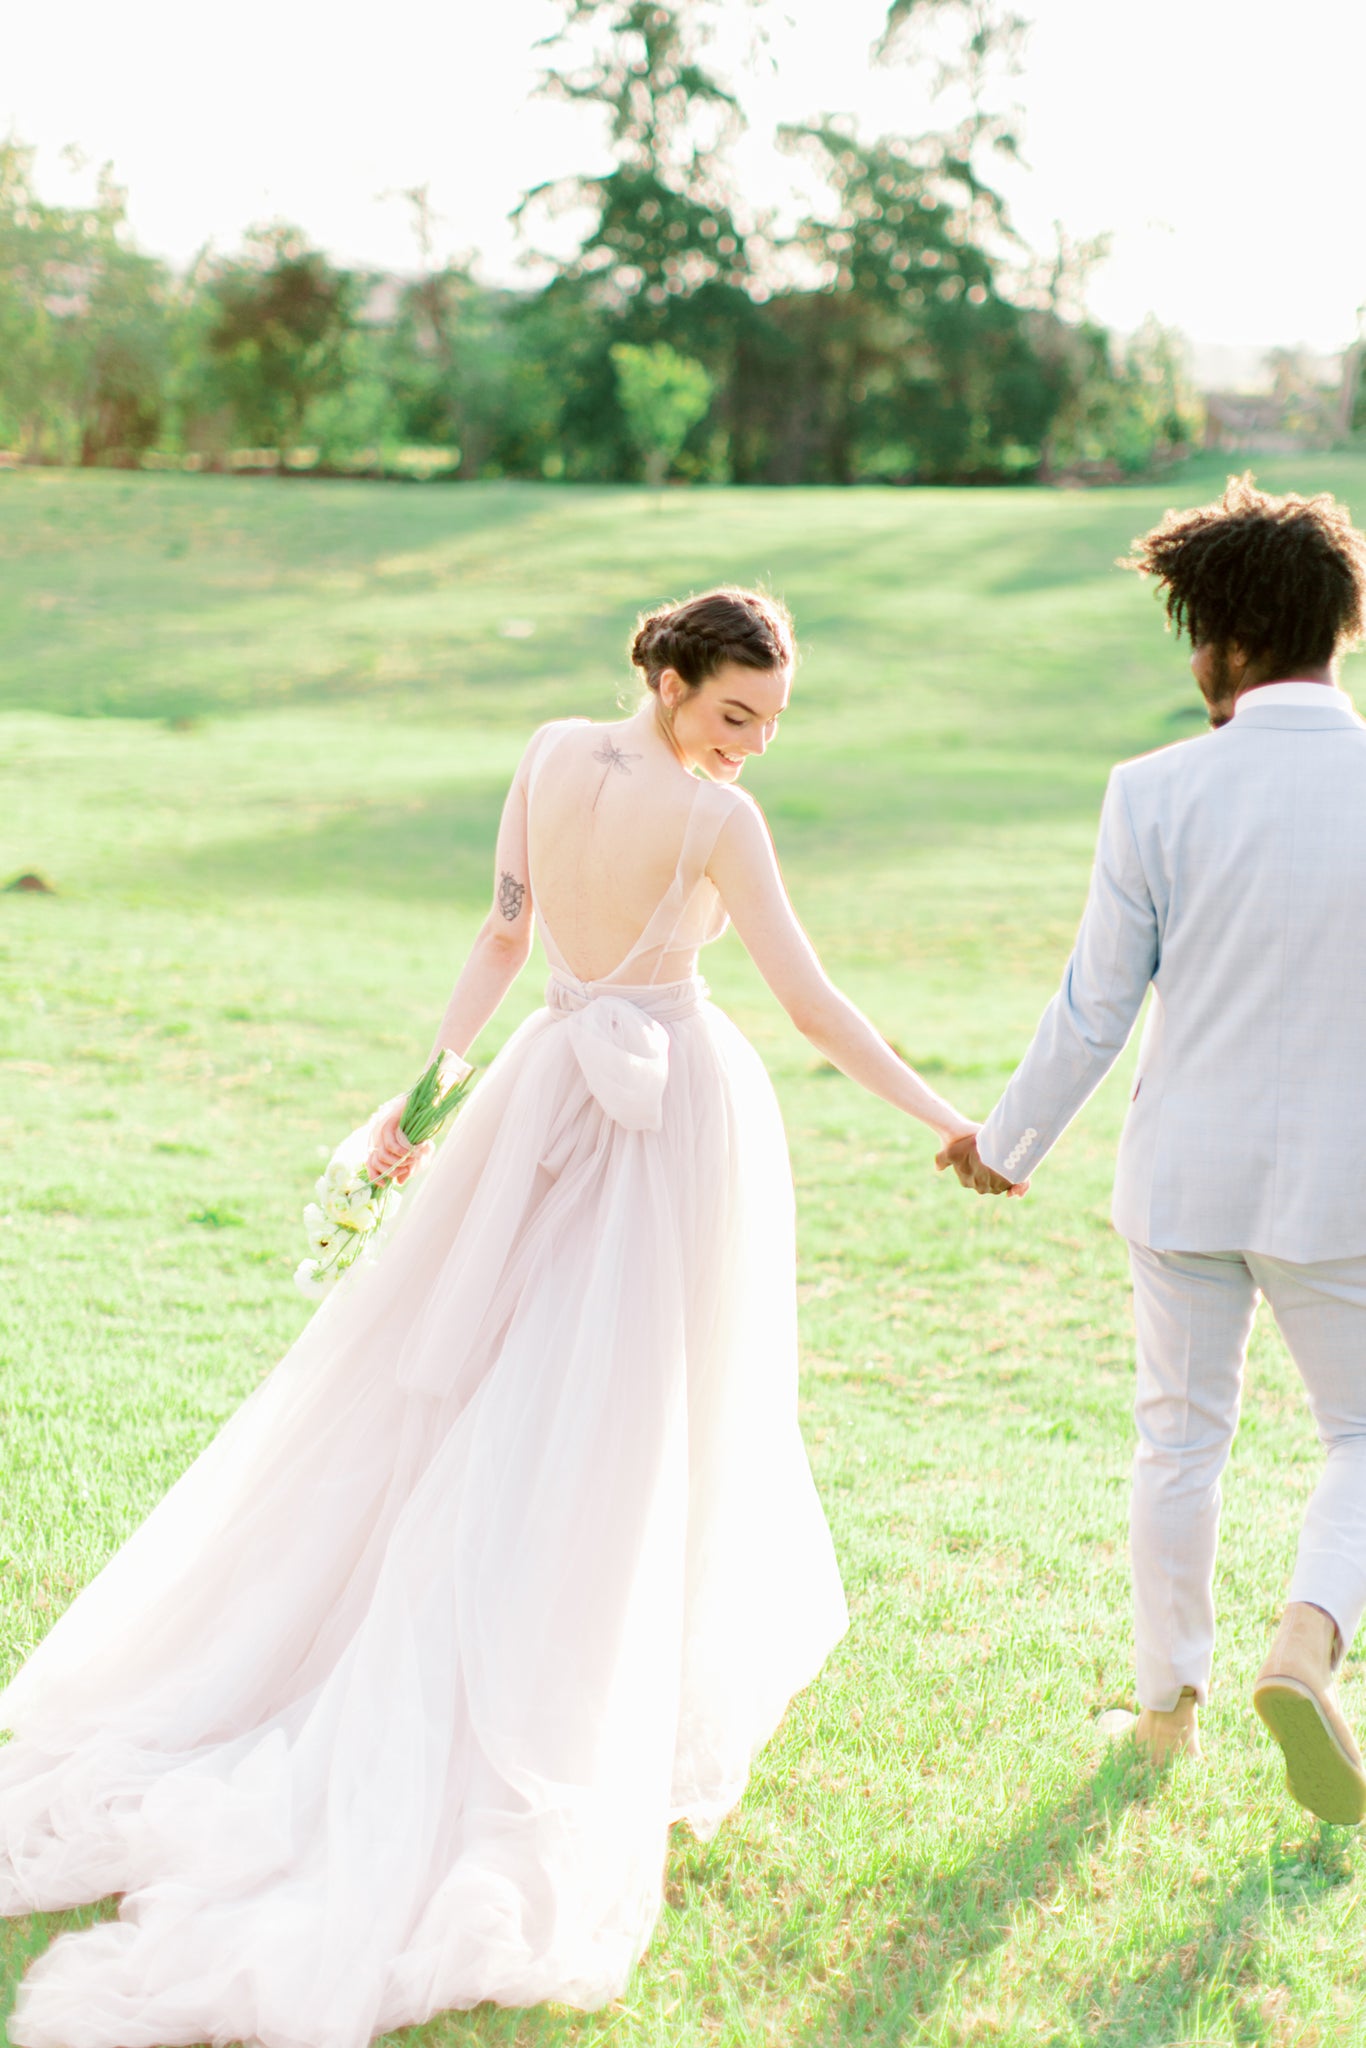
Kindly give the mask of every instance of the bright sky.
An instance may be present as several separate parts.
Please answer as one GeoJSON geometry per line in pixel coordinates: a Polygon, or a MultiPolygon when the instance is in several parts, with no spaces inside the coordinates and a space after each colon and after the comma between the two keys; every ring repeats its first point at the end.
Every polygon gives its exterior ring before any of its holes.
{"type": "MultiPolygon", "coordinates": [[[[240,0],[230,9],[163,0],[65,0],[63,5],[10,10],[0,82],[0,126],[39,149],[39,189],[52,200],[88,192],[92,174],[69,171],[60,151],[74,143],[93,164],[108,159],[129,191],[132,225],[142,245],[183,263],[207,240],[227,249],[254,220],[288,217],[341,260],[404,271],[416,263],[408,212],[394,193],[427,182],[440,219],[438,253],[477,251],[486,277],[515,279],[520,249],[505,216],[526,186],[605,162],[601,126],[592,112],[530,99],[541,60],[533,46],[558,20],[553,0],[386,0],[240,0]]],[[[1231,7],[1228,0],[1018,0],[1033,22],[1022,75],[1009,88],[1023,107],[1027,170],[1004,178],[1018,226],[1042,249],[1058,220],[1075,239],[1111,231],[1113,253],[1090,287],[1092,311],[1123,332],[1151,311],[1202,344],[1343,346],[1366,296],[1366,237],[1361,230],[1360,84],[1366,73],[1366,6],[1359,0],[1231,7]]],[[[790,211],[801,193],[799,169],[772,144],[776,123],[851,110],[871,132],[913,132],[936,117],[905,70],[869,68],[869,47],[886,12],[882,0],[773,0],[770,63],[737,80],[752,126],[736,154],[744,190],[755,203],[790,211]]]]}

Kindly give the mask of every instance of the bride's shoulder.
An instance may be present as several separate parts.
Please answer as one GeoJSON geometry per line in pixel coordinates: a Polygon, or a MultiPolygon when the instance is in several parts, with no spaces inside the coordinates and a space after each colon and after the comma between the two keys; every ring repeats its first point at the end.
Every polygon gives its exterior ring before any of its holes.
{"type": "Polygon", "coordinates": [[[524,748],[518,770],[524,776],[536,767],[537,762],[551,751],[559,739],[573,729],[581,729],[591,725],[592,721],[585,717],[572,717],[548,721],[534,729],[524,748]]]}
{"type": "Polygon", "coordinates": [[[733,849],[743,856],[756,853],[771,840],[766,819],[761,806],[749,792],[735,785],[707,784],[706,793],[711,812],[713,857],[725,847],[733,849]]]}
{"type": "Polygon", "coordinates": [[[594,722],[585,716],[574,716],[548,721],[534,729],[528,742],[528,752],[544,744],[549,736],[561,734],[571,729],[586,728],[594,722]]]}
{"type": "Polygon", "coordinates": [[[734,784],[713,784],[707,785],[716,815],[723,821],[740,816],[762,823],[764,819],[762,808],[750,792],[734,784]]]}

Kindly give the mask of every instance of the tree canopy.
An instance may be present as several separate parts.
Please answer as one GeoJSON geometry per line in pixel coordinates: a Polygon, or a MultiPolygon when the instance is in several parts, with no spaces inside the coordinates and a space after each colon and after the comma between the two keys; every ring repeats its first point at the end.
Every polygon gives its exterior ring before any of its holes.
{"type": "MultiPolygon", "coordinates": [[[[541,90],[599,113],[608,165],[526,193],[516,214],[531,245],[547,213],[571,217],[582,231],[533,289],[490,288],[463,262],[436,263],[428,188],[409,192],[422,264],[408,279],[381,279],[338,268],[297,229],[276,223],[252,231],[240,253],[203,259],[182,279],[131,246],[120,192],[107,175],[87,210],[45,207],[33,191],[31,155],[13,143],[0,147],[0,443],[30,460],[259,459],[364,471],[411,464],[457,477],[515,475],[606,480],[664,476],[746,482],[975,480],[1142,467],[1190,439],[1199,421],[1175,339],[1152,328],[1122,348],[1084,316],[1080,287],[1095,252],[1061,243],[1051,267],[1019,244],[993,181],[992,158],[1017,144],[1006,92],[1025,26],[1005,0],[890,0],[874,60],[918,65],[959,110],[944,130],[870,137],[835,115],[782,131],[778,142],[814,170],[824,198],[785,235],[745,202],[729,152],[744,123],[743,90],[716,67],[713,36],[723,0],[560,0],[541,90]]],[[[757,23],[767,0],[745,0],[757,23]]]]}

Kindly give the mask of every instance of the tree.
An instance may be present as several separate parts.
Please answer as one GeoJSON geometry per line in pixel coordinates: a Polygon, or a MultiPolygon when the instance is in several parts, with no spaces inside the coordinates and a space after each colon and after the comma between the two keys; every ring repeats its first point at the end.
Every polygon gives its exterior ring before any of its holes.
{"type": "Polygon", "coordinates": [[[72,385],[81,464],[130,461],[156,442],[163,423],[177,309],[176,298],[163,264],[121,244],[111,226],[96,245],[84,298],[72,385]]]}
{"type": "Polygon", "coordinates": [[[737,99],[702,62],[706,9],[682,0],[564,0],[565,26],[547,45],[561,57],[542,77],[546,95],[604,109],[615,166],[607,173],[568,179],[533,189],[518,210],[522,218],[538,205],[588,207],[593,219],[566,273],[599,279],[608,303],[622,306],[641,296],[654,309],[711,281],[740,282],[747,273],[745,238],[734,219],[722,151],[743,123],[737,99]],[[586,34],[588,46],[582,62],[573,59],[586,34]]]}
{"type": "Polygon", "coordinates": [[[648,347],[622,342],[613,345],[611,353],[630,434],[643,459],[647,484],[661,489],[691,428],[704,417],[711,403],[713,385],[705,367],[661,342],[648,347]]]}
{"type": "Polygon", "coordinates": [[[496,453],[511,412],[515,410],[518,363],[515,315],[520,295],[480,285],[465,266],[449,263],[439,269],[429,269],[402,290],[388,350],[389,370],[411,439],[457,450],[459,476],[472,479],[501,467],[496,453]]]}
{"type": "Polygon", "coordinates": [[[0,144],[0,439],[30,459],[60,453],[64,410],[55,303],[60,283],[70,284],[81,240],[74,226],[59,210],[43,206],[32,188],[33,151],[12,141],[0,144]]]}
{"type": "Polygon", "coordinates": [[[1047,438],[1044,473],[1135,474],[1174,460],[1199,443],[1203,428],[1203,407],[1190,382],[1180,337],[1149,318],[1121,351],[1117,350],[1109,333],[1092,322],[1064,323],[1048,315],[1035,315],[1042,324],[1035,343],[1041,356],[1059,366],[1061,397],[1047,438]]]}
{"type": "Polygon", "coordinates": [[[300,230],[279,223],[250,234],[244,256],[209,266],[200,286],[203,305],[201,334],[206,373],[200,399],[227,405],[238,441],[282,451],[301,442],[305,416],[311,403],[343,388],[349,369],[347,342],[354,329],[365,281],[353,273],[334,269],[320,252],[309,248],[300,230]]]}
{"type": "MultiPolygon", "coordinates": [[[[407,441],[452,451],[439,466],[468,478],[512,474],[587,480],[675,474],[765,482],[957,480],[1141,468],[1189,442],[1199,423],[1174,339],[1153,328],[1122,350],[1084,313],[1084,280],[1102,245],[1060,243],[1053,259],[1027,261],[990,176],[989,152],[1016,148],[1002,84],[1018,66],[1024,23],[1007,0],[888,0],[876,57],[928,69],[932,90],[955,98],[939,132],[866,140],[836,116],[782,132],[781,141],[817,166],[829,195],[786,241],[737,197],[727,152],[744,116],[708,45],[715,25],[733,20],[739,0],[560,0],[543,90],[601,114],[610,166],[527,194],[519,211],[525,229],[539,207],[576,209],[584,231],[544,288],[519,292],[483,286],[466,260],[435,261],[435,220],[426,186],[409,190],[422,264],[412,280],[382,282],[335,268],[291,227],[260,229],[234,258],[201,258],[182,287],[127,242],[122,196],[105,175],[96,205],[76,211],[43,207],[32,188],[30,155],[0,146],[0,440],[39,460],[126,461],[157,438],[215,457],[240,444],[316,448],[329,466],[383,465],[407,441]]],[[[1353,353],[1333,410],[1339,432],[1366,410],[1353,353]]],[[[1288,403],[1300,372],[1287,356],[1280,372],[1288,403]]]]}
{"type": "Polygon", "coordinates": [[[542,86],[549,95],[602,109],[614,163],[605,173],[569,179],[528,193],[518,215],[528,231],[538,209],[587,211],[587,224],[575,254],[562,263],[546,294],[540,319],[563,319],[579,350],[559,427],[568,474],[620,475],[632,467],[633,449],[610,349],[619,339],[641,346],[665,343],[704,366],[718,395],[708,444],[691,449],[693,467],[725,474],[727,444],[738,426],[733,401],[739,352],[757,330],[753,230],[740,221],[725,149],[744,123],[736,97],[704,59],[718,0],[563,0],[563,29],[549,44],[553,59],[542,86]]]}
{"type": "Polygon", "coordinates": [[[773,441],[802,474],[834,481],[962,477],[1016,472],[1035,461],[1050,409],[1021,314],[1001,293],[992,241],[1007,234],[1000,202],[972,165],[972,127],[944,135],[861,142],[848,125],[826,124],[783,131],[787,146],[814,158],[831,190],[830,212],[802,223],[796,240],[815,273],[816,290],[775,299],[771,315],[796,333],[786,380],[776,380],[769,403],[784,393],[791,424],[774,424],[773,441]]]}
{"type": "Polygon", "coordinates": [[[1302,348],[1281,348],[1270,350],[1265,360],[1272,377],[1272,397],[1278,409],[1283,429],[1307,444],[1331,445],[1337,433],[1341,410],[1341,374],[1333,384],[1325,383],[1323,366],[1302,348]]]}
{"type": "Polygon", "coordinates": [[[100,176],[94,205],[73,208],[46,206],[32,184],[33,152],[12,142],[0,145],[0,438],[31,460],[127,460],[153,441],[160,427],[174,316],[173,292],[165,268],[127,245],[124,195],[106,169],[100,176]]]}
{"type": "Polygon", "coordinates": [[[298,428],[298,440],[317,452],[318,460],[326,470],[383,470],[398,446],[408,439],[402,404],[392,373],[387,334],[362,326],[349,331],[342,345],[341,377],[310,397],[298,428]]]}
{"type": "Polygon", "coordinates": [[[1003,77],[1018,75],[1028,23],[1004,0],[889,0],[886,22],[875,52],[881,62],[935,63],[932,85],[936,94],[957,87],[964,89],[978,118],[990,121],[987,101],[1003,77]]]}

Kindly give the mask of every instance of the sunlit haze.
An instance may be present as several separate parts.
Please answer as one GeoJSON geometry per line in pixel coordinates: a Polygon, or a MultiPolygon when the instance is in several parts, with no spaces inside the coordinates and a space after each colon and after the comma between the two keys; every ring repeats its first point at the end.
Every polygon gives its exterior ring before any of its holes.
{"type": "MultiPolygon", "coordinates": [[[[476,252],[486,278],[515,281],[525,252],[506,216],[526,187],[607,161],[597,114],[531,98],[543,57],[534,47],[559,19],[552,0],[393,0],[383,12],[345,0],[325,7],[246,0],[230,11],[143,0],[113,7],[78,4],[25,11],[8,21],[0,118],[15,137],[39,147],[39,190],[52,200],[88,193],[95,164],[108,159],[128,191],[132,228],[143,246],[183,264],[206,242],[231,248],[251,222],[290,218],[341,261],[411,271],[417,258],[402,189],[428,183],[438,219],[438,254],[476,252]],[[84,171],[63,162],[65,144],[84,152],[84,171]]],[[[1110,232],[1113,252],[1091,281],[1089,306],[1106,324],[1128,332],[1150,311],[1200,344],[1340,348],[1353,337],[1366,283],[1359,222],[1360,86],[1366,71],[1366,11],[1357,0],[1300,0],[1294,9],[1229,10],[1226,0],[1151,0],[1140,10],[1072,0],[1021,0],[1033,22],[1022,74],[1004,88],[1021,105],[1027,168],[1002,167],[1001,180],[1020,230],[1044,249],[1058,220],[1075,239],[1110,232]]],[[[869,66],[884,0],[787,0],[767,12],[768,52],[732,74],[751,123],[734,156],[745,197],[788,218],[811,189],[772,141],[776,125],[838,110],[856,113],[869,132],[913,132],[942,118],[906,69],[869,66]]]]}

